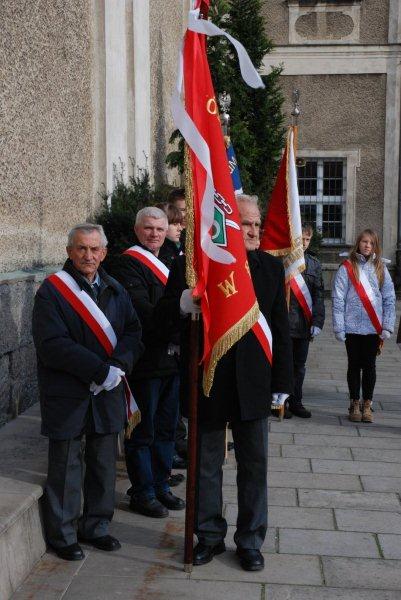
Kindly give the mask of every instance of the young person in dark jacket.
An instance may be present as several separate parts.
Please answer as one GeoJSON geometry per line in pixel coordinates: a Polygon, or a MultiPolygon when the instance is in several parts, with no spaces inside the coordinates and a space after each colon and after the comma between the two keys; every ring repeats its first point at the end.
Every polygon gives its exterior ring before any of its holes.
{"type": "Polygon", "coordinates": [[[37,353],[42,423],[42,434],[49,437],[49,454],[48,475],[44,496],[44,524],[48,542],[60,557],[69,560],[80,560],[85,556],[77,542],[76,522],[78,518],[78,538],[102,550],[117,550],[120,546],[119,541],[108,535],[108,527],[113,515],[116,470],[117,435],[123,429],[126,418],[125,398],[121,376],[129,373],[142,351],[141,327],[126,290],[99,266],[106,254],[107,240],[101,226],[86,223],[75,227],[69,234],[67,250],[69,257],[63,269],[98,306],[111,324],[117,339],[117,343],[110,357],[89,326],[49,279],[45,280],[36,294],[33,315],[33,337],[37,353]],[[83,514],[80,520],[82,466],[80,445],[85,434],[85,473],[83,489],[84,501],[83,514]]]}
{"type": "MultiPolygon", "coordinates": [[[[227,524],[222,512],[222,469],[225,453],[225,431],[227,421],[231,422],[238,468],[238,510],[237,528],[234,538],[240,563],[244,570],[253,571],[264,569],[264,560],[260,550],[267,532],[267,421],[273,393],[288,395],[292,390],[292,362],[284,279],[284,270],[281,261],[259,250],[260,213],[254,197],[242,196],[239,202],[241,225],[248,257],[250,272],[260,308],[271,328],[273,340],[273,365],[269,364],[259,343],[252,331],[247,332],[218,362],[210,395],[206,398],[199,389],[199,458],[197,491],[196,532],[199,542],[194,550],[194,565],[210,563],[214,556],[225,551],[224,539],[227,532],[227,524]]],[[[181,397],[185,405],[188,397],[189,319],[182,316],[200,309],[193,301],[185,281],[185,257],[179,257],[174,263],[167,283],[165,295],[158,304],[155,315],[158,325],[172,331],[178,327],[181,331],[181,397]]]]}
{"type": "Polygon", "coordinates": [[[313,229],[311,225],[305,223],[302,227],[302,237],[306,268],[301,274],[307,285],[312,301],[312,318],[310,322],[295,295],[291,290],[290,299],[289,314],[290,332],[293,350],[294,382],[294,392],[289,398],[288,402],[290,413],[286,412],[286,418],[290,418],[292,414],[302,418],[311,418],[311,412],[302,405],[302,388],[306,370],[306,362],[308,354],[310,341],[321,333],[325,321],[324,289],[321,265],[313,253],[308,250],[313,234],[313,229]]]}
{"type": "Polygon", "coordinates": [[[113,268],[113,274],[124,286],[128,292],[141,321],[145,351],[130,377],[131,389],[141,411],[141,422],[134,430],[130,438],[125,441],[125,455],[128,474],[132,485],[130,507],[134,511],[152,517],[166,517],[169,510],[179,510],[185,507],[184,501],[171,493],[168,481],[172,465],[174,450],[174,440],[179,408],[178,343],[173,337],[165,337],[155,323],[154,308],[164,292],[167,268],[158,257],[165,238],[168,225],[166,214],[157,207],[145,207],[138,212],[134,228],[138,243],[123,254],[113,268]],[[164,271],[164,281],[159,272],[164,271]]]}

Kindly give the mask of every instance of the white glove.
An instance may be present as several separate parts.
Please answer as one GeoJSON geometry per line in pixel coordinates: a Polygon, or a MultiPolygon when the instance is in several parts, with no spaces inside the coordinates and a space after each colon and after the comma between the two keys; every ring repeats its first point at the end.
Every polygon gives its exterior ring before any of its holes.
{"type": "Polygon", "coordinates": [[[186,314],[195,313],[199,314],[201,311],[200,304],[194,301],[192,294],[192,289],[185,289],[182,293],[180,300],[180,309],[182,313],[186,314]]]}
{"type": "Polygon", "coordinates": [[[315,337],[317,336],[321,333],[322,329],[316,326],[311,326],[310,333],[311,337],[315,337]]]}
{"type": "Polygon", "coordinates": [[[387,330],[383,329],[381,334],[380,337],[383,341],[384,340],[390,339],[391,335],[391,333],[387,330]]]}
{"type": "Polygon", "coordinates": [[[346,338],[345,332],[337,332],[339,333],[335,333],[335,338],[338,340],[336,341],[345,342],[346,338]]]}
{"type": "Polygon", "coordinates": [[[272,405],[277,406],[283,406],[285,402],[289,396],[289,394],[283,393],[273,393],[272,396],[272,405]]]}
{"type": "Polygon", "coordinates": [[[106,378],[102,384],[103,388],[107,391],[109,391],[116,387],[121,382],[121,378],[126,374],[119,368],[114,366],[110,366],[108,374],[106,378]]]}

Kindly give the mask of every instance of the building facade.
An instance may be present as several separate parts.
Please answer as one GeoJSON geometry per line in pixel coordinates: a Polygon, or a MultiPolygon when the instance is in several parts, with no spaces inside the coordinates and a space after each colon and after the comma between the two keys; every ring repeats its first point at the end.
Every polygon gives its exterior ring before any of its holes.
{"type": "Polygon", "coordinates": [[[400,233],[399,220],[401,46],[401,2],[397,0],[266,0],[263,7],[267,33],[275,45],[274,51],[267,56],[264,64],[267,73],[271,66],[283,66],[281,81],[286,100],[285,111],[290,120],[292,89],[299,89],[302,115],[299,120],[299,156],[301,165],[298,170],[301,210],[305,219],[314,223],[322,235],[322,257],[330,270],[330,263],[338,263],[338,253],[353,243],[357,233],[366,226],[378,230],[383,243],[384,254],[395,264],[400,233]]]}
{"type": "Polygon", "coordinates": [[[164,160],[173,126],[169,104],[176,75],[178,49],[185,25],[190,0],[86,0],[19,2],[0,2],[0,18],[2,33],[0,40],[0,124],[0,333],[0,423],[16,415],[37,400],[36,363],[30,327],[34,293],[48,271],[54,270],[65,258],[66,235],[71,225],[88,220],[101,204],[100,191],[112,191],[116,168],[124,167],[124,178],[133,169],[147,168],[155,180],[173,176],[165,170],[164,160]]]}

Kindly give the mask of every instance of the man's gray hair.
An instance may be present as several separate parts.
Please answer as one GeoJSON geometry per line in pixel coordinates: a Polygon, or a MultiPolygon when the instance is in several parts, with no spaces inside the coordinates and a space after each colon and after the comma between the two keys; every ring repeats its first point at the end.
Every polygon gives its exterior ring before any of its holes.
{"type": "Polygon", "coordinates": [[[100,224],[87,223],[83,223],[77,225],[72,228],[68,234],[68,238],[67,247],[72,247],[74,242],[75,235],[77,232],[81,232],[89,234],[93,232],[98,232],[101,239],[101,243],[103,247],[107,247],[108,241],[103,228],[100,224]]]}
{"type": "Polygon", "coordinates": [[[253,205],[259,208],[258,203],[258,196],[255,195],[239,194],[236,197],[237,204],[244,203],[248,203],[253,205]]]}
{"type": "Polygon", "coordinates": [[[155,219],[163,219],[166,224],[166,230],[168,227],[168,219],[166,213],[162,210],[154,206],[149,206],[143,208],[139,210],[136,216],[135,223],[136,226],[140,224],[144,218],[149,217],[155,219]]]}

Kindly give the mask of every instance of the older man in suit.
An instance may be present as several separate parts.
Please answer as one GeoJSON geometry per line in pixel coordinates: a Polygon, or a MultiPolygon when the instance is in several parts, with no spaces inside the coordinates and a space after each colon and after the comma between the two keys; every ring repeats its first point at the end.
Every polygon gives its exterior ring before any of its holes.
{"type": "MultiPolygon", "coordinates": [[[[264,569],[264,560],[260,550],[267,531],[267,419],[273,394],[291,394],[293,385],[292,358],[287,309],[284,288],[284,271],[281,261],[259,250],[260,213],[255,196],[242,196],[238,201],[242,229],[252,279],[260,308],[271,328],[273,339],[273,363],[271,367],[253,332],[248,332],[228,351],[218,363],[210,396],[199,398],[199,462],[196,531],[198,543],[194,551],[194,565],[201,565],[211,561],[215,555],[225,551],[224,539],[227,531],[227,523],[222,514],[222,468],[225,452],[225,430],[227,421],[231,422],[238,468],[238,511],[237,528],[234,538],[240,563],[244,570],[254,571],[264,569]]],[[[159,325],[168,328],[181,327],[182,336],[181,345],[181,373],[182,399],[186,399],[188,387],[188,320],[181,317],[199,309],[193,301],[190,290],[185,289],[185,260],[178,258],[172,268],[164,297],[157,306],[157,318],[159,325]]]]}
{"type": "Polygon", "coordinates": [[[129,372],[142,351],[141,327],[126,290],[102,269],[101,264],[106,255],[107,240],[100,225],[85,223],[73,228],[68,237],[67,253],[69,257],[62,270],[46,279],[36,294],[33,315],[33,336],[37,353],[43,435],[49,437],[49,455],[48,474],[44,498],[44,523],[48,541],[59,557],[68,560],[80,560],[85,557],[77,539],[105,551],[120,549],[119,541],[107,533],[114,510],[114,495],[116,472],[117,437],[126,422],[126,400],[122,379],[129,372]],[[83,484],[84,504],[80,518],[82,467],[82,439],[84,435],[85,439],[84,461],[86,466],[83,484]],[[104,338],[111,338],[110,347],[100,341],[104,338]]]}

